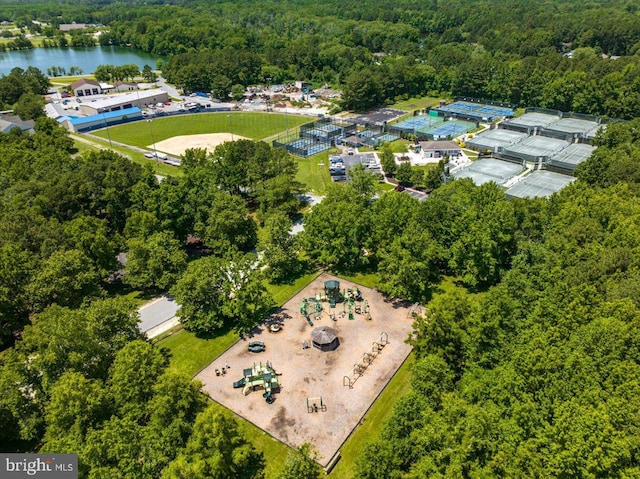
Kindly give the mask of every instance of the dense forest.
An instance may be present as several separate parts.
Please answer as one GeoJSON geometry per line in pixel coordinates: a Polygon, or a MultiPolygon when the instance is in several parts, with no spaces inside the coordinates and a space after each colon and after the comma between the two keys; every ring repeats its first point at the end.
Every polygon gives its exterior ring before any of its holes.
{"type": "Polygon", "coordinates": [[[363,2],[329,0],[320,2],[305,0],[282,2],[252,0],[245,2],[163,2],[161,6],[152,2],[89,2],[77,4],[7,5],[3,10],[6,17],[28,27],[33,19],[57,24],[71,21],[104,24],[109,29],[99,37],[100,44],[128,45],[171,58],[162,68],[167,79],[191,91],[210,90],[225,96],[234,84],[278,83],[301,79],[338,86],[344,90],[343,105],[348,109],[360,110],[414,95],[470,96],[517,103],[523,106],[537,106],[628,119],[633,118],[640,105],[640,59],[637,55],[640,44],[640,24],[637,4],[625,0],[603,1],[452,0],[448,1],[382,0],[363,2]]]}
{"type": "MultiPolygon", "coordinates": [[[[424,202],[394,191],[376,197],[373,178],[358,168],[350,171],[350,184],[331,187],[325,199],[304,215],[305,231],[293,239],[287,232],[302,206],[297,196],[305,187],[295,181],[298,164],[285,152],[248,139],[220,145],[213,152],[189,151],[183,159],[183,175],[158,180],[150,171],[109,150],[78,154],[71,139],[53,120],[38,118],[33,135],[14,130],[0,138],[0,450],[79,453],[82,478],[262,477],[266,463],[232,418],[210,407],[192,378],[170,371],[167,352],[145,340],[137,329],[136,305],[120,293],[128,287],[155,293],[171,290],[182,305],[181,319],[186,329],[208,337],[229,329],[244,333],[274,305],[264,281],[283,282],[311,268],[376,274],[383,293],[428,305],[426,315],[416,319],[410,340],[416,357],[409,394],[396,400],[391,417],[359,454],[357,478],[632,478],[640,475],[640,120],[611,124],[596,136],[597,151],[576,170],[577,181],[549,199],[509,200],[494,182],[476,187],[467,179],[442,185],[424,202]],[[124,266],[115,256],[127,252],[124,266]],[[260,261],[252,250],[264,251],[260,261]]],[[[416,94],[464,94],[633,119],[640,104],[640,22],[633,2],[432,1],[296,2],[69,3],[5,5],[3,16],[26,25],[31,19],[104,23],[108,41],[171,55],[164,73],[188,89],[304,78],[343,85],[345,106],[358,109],[416,94]]],[[[29,69],[0,79],[0,97],[5,104],[38,95],[46,79],[29,69]]],[[[293,454],[281,478],[319,477],[309,462],[313,450],[306,445],[293,454]]]]}

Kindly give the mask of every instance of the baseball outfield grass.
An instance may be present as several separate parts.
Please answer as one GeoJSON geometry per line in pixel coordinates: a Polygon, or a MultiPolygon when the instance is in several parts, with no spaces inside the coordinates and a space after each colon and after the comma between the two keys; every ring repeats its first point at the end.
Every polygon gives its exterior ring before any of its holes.
{"type": "MultiPolygon", "coordinates": [[[[129,145],[145,148],[149,145],[175,136],[214,133],[229,133],[257,140],[261,140],[286,130],[295,128],[302,124],[313,121],[313,117],[267,113],[237,112],[220,112],[218,113],[203,113],[154,118],[149,121],[140,121],[109,127],[109,134],[112,140],[129,145]]],[[[107,139],[107,131],[103,129],[92,133],[107,139]]]]}

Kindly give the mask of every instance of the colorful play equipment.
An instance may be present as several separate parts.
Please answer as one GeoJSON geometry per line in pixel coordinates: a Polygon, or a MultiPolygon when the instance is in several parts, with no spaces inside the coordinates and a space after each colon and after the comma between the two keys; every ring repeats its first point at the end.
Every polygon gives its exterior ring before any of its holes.
{"type": "Polygon", "coordinates": [[[238,388],[243,387],[242,393],[245,397],[249,392],[260,386],[266,391],[262,394],[267,403],[271,404],[275,400],[272,395],[272,391],[279,387],[278,376],[271,364],[268,362],[264,364],[261,362],[258,364],[254,364],[252,368],[243,369],[243,378],[233,384],[233,388],[238,388]]]}
{"type": "Polygon", "coordinates": [[[340,282],[335,280],[329,280],[324,283],[324,292],[315,292],[315,297],[303,297],[300,312],[310,326],[314,327],[314,321],[320,321],[325,308],[322,304],[323,301],[329,301],[329,309],[334,309],[339,301],[343,304],[341,313],[337,314],[329,310],[328,315],[332,321],[337,321],[338,317],[342,318],[346,317],[350,320],[355,320],[354,314],[364,314],[367,320],[371,320],[371,315],[368,301],[363,298],[360,290],[356,287],[352,288],[340,289],[340,282]]]}
{"type": "Polygon", "coordinates": [[[323,400],[322,396],[318,397],[308,397],[306,401],[308,413],[312,413],[322,411],[320,412],[325,412],[327,409],[327,407],[323,400]]]}

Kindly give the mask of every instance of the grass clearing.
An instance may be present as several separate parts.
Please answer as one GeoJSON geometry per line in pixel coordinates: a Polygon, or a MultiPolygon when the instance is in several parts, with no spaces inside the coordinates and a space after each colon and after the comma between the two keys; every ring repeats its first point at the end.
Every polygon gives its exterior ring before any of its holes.
{"type": "Polygon", "coordinates": [[[270,283],[266,283],[266,287],[268,291],[274,299],[275,303],[279,306],[285,303],[299,291],[305,287],[315,279],[321,272],[314,271],[303,275],[293,280],[289,283],[277,285],[274,285],[270,283]]]}
{"type": "Polygon", "coordinates": [[[390,108],[398,109],[408,111],[412,111],[437,106],[441,100],[441,98],[431,97],[416,97],[405,100],[397,102],[390,106],[390,108]]]}
{"type": "MultiPolygon", "coordinates": [[[[312,117],[265,113],[252,113],[238,112],[230,113],[222,112],[220,113],[203,113],[179,115],[171,117],[155,118],[149,121],[140,121],[109,127],[109,133],[113,141],[144,148],[154,143],[176,136],[198,134],[223,133],[231,133],[256,140],[260,140],[274,135],[285,130],[287,126],[291,129],[308,122],[312,121],[312,117]]],[[[107,138],[107,132],[102,130],[93,133],[103,138],[107,138]]]]}
{"type": "Polygon", "coordinates": [[[182,329],[158,341],[157,346],[167,349],[170,353],[170,370],[193,376],[202,369],[209,364],[218,356],[239,339],[238,334],[233,331],[226,331],[215,337],[211,338],[202,338],[196,337],[194,333],[182,329]]]}
{"type": "Polygon", "coordinates": [[[332,182],[328,167],[328,160],[329,154],[338,151],[334,149],[305,158],[294,157],[298,164],[298,172],[295,179],[307,186],[306,191],[319,195],[325,195],[329,186],[332,182]]]}
{"type": "Polygon", "coordinates": [[[416,357],[411,353],[366,414],[357,428],[347,440],[341,449],[341,459],[328,477],[335,479],[352,479],[355,475],[355,463],[365,444],[378,437],[384,424],[392,414],[394,405],[398,398],[408,393],[411,388],[411,370],[416,357]]]}
{"type": "Polygon", "coordinates": [[[375,288],[380,280],[380,276],[375,272],[370,272],[364,271],[350,274],[338,273],[332,273],[337,276],[344,279],[369,288],[375,288]]]}

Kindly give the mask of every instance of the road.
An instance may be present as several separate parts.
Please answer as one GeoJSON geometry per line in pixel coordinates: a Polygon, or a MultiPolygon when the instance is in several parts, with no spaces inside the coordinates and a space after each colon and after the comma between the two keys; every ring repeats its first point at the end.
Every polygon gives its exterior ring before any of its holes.
{"type": "Polygon", "coordinates": [[[174,318],[179,307],[173,298],[169,296],[161,296],[139,308],[139,313],[141,320],[139,324],[139,328],[142,332],[146,332],[174,318]]]}

